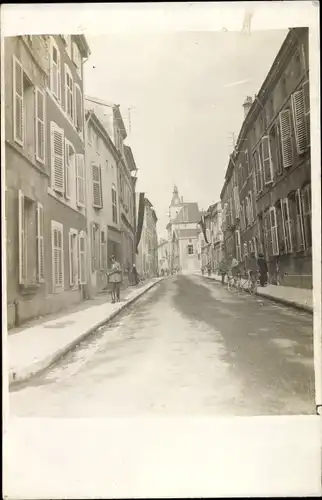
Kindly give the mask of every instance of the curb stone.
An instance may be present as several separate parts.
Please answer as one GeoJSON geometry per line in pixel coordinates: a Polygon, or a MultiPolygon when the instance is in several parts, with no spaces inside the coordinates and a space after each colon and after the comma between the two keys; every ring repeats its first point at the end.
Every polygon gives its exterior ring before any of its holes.
{"type": "MultiPolygon", "coordinates": [[[[288,306],[313,314],[313,307],[304,304],[300,304],[294,301],[293,301],[279,297],[276,297],[268,294],[262,293],[257,292],[256,295],[260,297],[267,298],[265,299],[269,300],[288,306]]],[[[199,276],[202,278],[210,280],[216,283],[221,284],[219,281],[211,277],[207,276],[199,276]]],[[[198,276],[200,275],[195,275],[198,276]]]]}
{"type": "Polygon", "coordinates": [[[66,344],[60,349],[53,354],[38,362],[36,364],[21,370],[19,374],[12,372],[9,373],[9,388],[11,388],[21,384],[27,381],[33,377],[42,373],[55,364],[64,356],[97,331],[101,327],[107,324],[118,314],[132,304],[143,295],[156,285],[162,281],[162,277],[148,286],[144,290],[139,292],[139,293],[122,304],[105,319],[98,322],[85,332],[81,334],[78,338],[66,344]]]}

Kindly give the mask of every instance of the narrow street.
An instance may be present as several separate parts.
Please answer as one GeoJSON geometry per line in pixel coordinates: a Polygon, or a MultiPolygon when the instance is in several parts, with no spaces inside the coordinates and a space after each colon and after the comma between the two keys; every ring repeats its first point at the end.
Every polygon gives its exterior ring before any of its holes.
{"type": "Polygon", "coordinates": [[[44,374],[14,389],[10,394],[10,411],[12,415],[24,417],[98,417],[152,414],[159,415],[255,415],[314,414],[314,382],[312,316],[256,297],[231,294],[218,283],[213,283],[196,276],[174,276],[164,280],[112,321],[44,374]]]}

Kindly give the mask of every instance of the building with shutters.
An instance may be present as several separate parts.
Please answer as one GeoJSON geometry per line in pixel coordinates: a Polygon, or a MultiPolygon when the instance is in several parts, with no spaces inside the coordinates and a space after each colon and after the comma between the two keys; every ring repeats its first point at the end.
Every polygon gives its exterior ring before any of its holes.
{"type": "Polygon", "coordinates": [[[122,258],[121,247],[121,239],[118,178],[118,170],[119,154],[112,140],[95,112],[91,107],[91,103],[85,100],[86,155],[86,211],[88,239],[88,287],[90,296],[93,297],[108,285],[107,271],[111,265],[110,259],[113,254],[120,263],[122,258]]]}
{"type": "Polygon", "coordinates": [[[160,238],[158,245],[158,267],[159,273],[164,272],[170,269],[169,260],[169,247],[168,242],[165,238],[160,238]]]}
{"type": "MultiPolygon", "coordinates": [[[[138,246],[138,251],[136,261],[136,265],[139,275],[145,278],[149,278],[157,276],[159,267],[158,264],[158,248],[157,225],[157,218],[156,213],[151,202],[145,196],[144,201],[144,212],[141,236],[138,246]]],[[[138,201],[136,205],[139,205],[138,201]]]]}
{"type": "Polygon", "coordinates": [[[177,267],[184,273],[188,273],[200,269],[200,265],[198,257],[198,238],[200,215],[198,203],[184,202],[182,197],[180,198],[177,186],[174,186],[173,194],[169,210],[169,222],[167,226],[171,267],[173,268],[177,267]]]}
{"type": "Polygon", "coordinates": [[[86,106],[94,111],[96,115],[112,142],[117,153],[117,182],[115,185],[117,189],[117,195],[113,194],[113,201],[117,202],[118,218],[117,229],[115,224],[110,226],[107,237],[108,251],[110,256],[112,252],[117,257],[123,268],[123,283],[124,287],[128,286],[130,281],[132,265],[135,261],[135,185],[137,168],[134,159],[131,148],[124,144],[127,134],[120,110],[120,106],[88,96],[85,97],[86,106]]]}
{"type": "Polygon", "coordinates": [[[84,165],[84,152],[82,98],[82,60],[89,55],[89,49],[84,36],[35,36],[8,37],[5,42],[5,63],[6,69],[5,82],[6,196],[7,240],[8,326],[18,325],[31,318],[58,311],[67,305],[79,302],[83,297],[83,287],[86,282],[84,262],[86,227],[82,173],[84,165]]]}
{"type": "Polygon", "coordinates": [[[227,254],[232,252],[242,260],[249,251],[263,252],[267,261],[271,283],[308,288],[312,287],[312,258],[310,162],[310,108],[309,85],[308,29],[304,28],[290,29],[261,88],[254,99],[247,98],[245,118],[233,154],[231,155],[221,196],[223,208],[223,227],[225,234],[225,243],[227,254]]]}

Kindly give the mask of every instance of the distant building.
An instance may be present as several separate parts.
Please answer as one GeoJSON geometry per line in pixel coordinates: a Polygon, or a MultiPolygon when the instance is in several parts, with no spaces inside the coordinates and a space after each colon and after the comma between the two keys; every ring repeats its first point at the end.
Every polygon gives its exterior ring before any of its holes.
{"type": "Polygon", "coordinates": [[[27,36],[5,38],[5,120],[6,158],[7,276],[8,327],[18,325],[31,318],[55,312],[67,306],[80,302],[86,295],[86,246],[84,132],[83,91],[83,63],[90,53],[85,37],[81,35],[27,36]]]}
{"type": "Polygon", "coordinates": [[[169,244],[167,240],[162,238],[159,240],[158,247],[158,262],[159,272],[163,271],[168,270],[170,269],[169,262],[169,244]]]}
{"type": "Polygon", "coordinates": [[[201,212],[201,219],[199,223],[200,228],[199,239],[199,251],[201,268],[209,264],[214,272],[218,269],[220,261],[222,260],[224,253],[224,241],[221,227],[222,223],[221,214],[221,202],[218,202],[209,206],[206,212],[201,212]]]}
{"type": "MultiPolygon", "coordinates": [[[[142,230],[140,240],[138,246],[138,252],[136,260],[136,265],[138,273],[145,278],[157,276],[158,272],[158,248],[157,225],[157,218],[156,213],[150,201],[145,196],[144,201],[144,210],[142,230]]],[[[137,200],[137,207],[139,204],[139,200],[137,200]]],[[[138,193],[136,197],[140,197],[138,193]]]]}
{"type": "Polygon", "coordinates": [[[179,196],[178,188],[174,186],[173,194],[169,210],[169,222],[167,226],[170,258],[170,264],[171,268],[178,268],[185,272],[190,272],[199,269],[198,252],[197,246],[199,229],[198,224],[200,217],[198,203],[185,202],[179,196]]]}

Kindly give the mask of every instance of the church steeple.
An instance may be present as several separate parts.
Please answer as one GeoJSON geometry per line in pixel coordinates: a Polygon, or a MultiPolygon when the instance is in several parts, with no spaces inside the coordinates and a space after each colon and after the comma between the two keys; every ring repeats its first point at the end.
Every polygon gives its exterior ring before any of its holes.
{"type": "Polygon", "coordinates": [[[174,184],[172,200],[171,202],[171,206],[175,205],[179,205],[181,202],[179,195],[178,187],[175,185],[174,184]]]}

